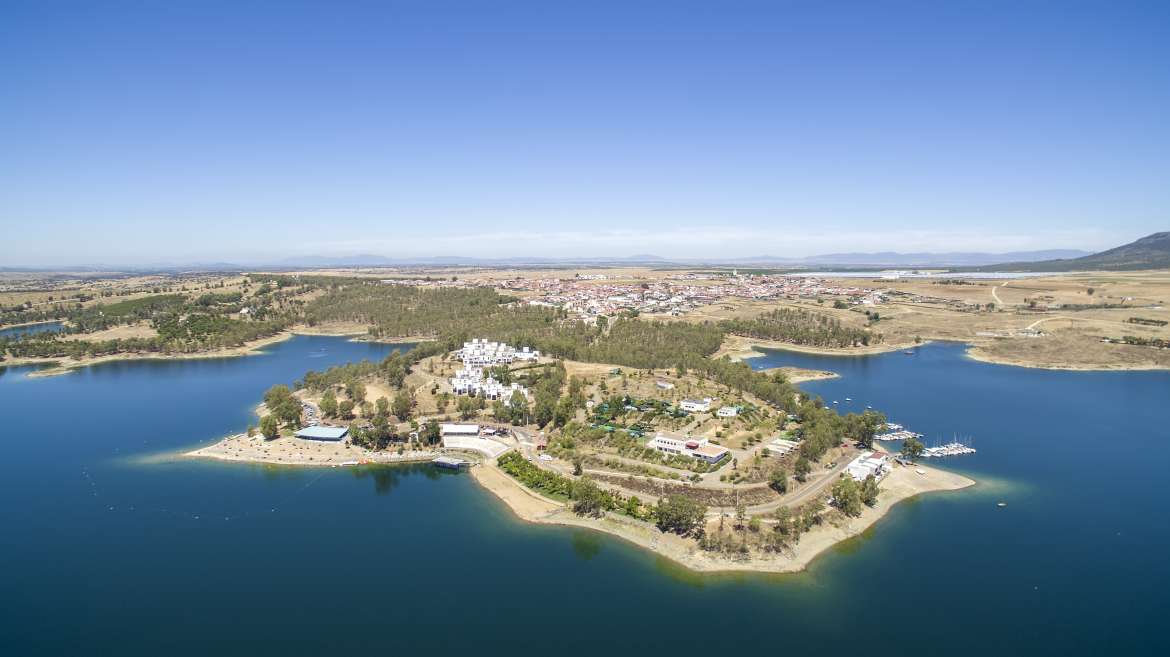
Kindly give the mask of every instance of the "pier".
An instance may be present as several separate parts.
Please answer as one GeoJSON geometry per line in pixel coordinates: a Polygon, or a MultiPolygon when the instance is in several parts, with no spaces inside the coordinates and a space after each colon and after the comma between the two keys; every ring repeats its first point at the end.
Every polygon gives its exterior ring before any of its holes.
{"type": "Polygon", "coordinates": [[[472,462],[467,460],[448,456],[439,456],[432,460],[432,463],[441,468],[459,470],[471,465],[472,462]]]}

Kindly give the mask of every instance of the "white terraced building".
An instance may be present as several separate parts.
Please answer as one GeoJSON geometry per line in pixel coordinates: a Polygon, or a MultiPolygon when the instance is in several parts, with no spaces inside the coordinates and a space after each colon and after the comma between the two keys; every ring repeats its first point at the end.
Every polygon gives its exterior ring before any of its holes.
{"type": "Polygon", "coordinates": [[[482,368],[470,367],[458,370],[455,375],[449,380],[455,394],[477,396],[489,401],[502,400],[508,405],[514,392],[519,391],[527,400],[529,396],[526,388],[516,383],[506,385],[489,376],[485,378],[482,368]]]}
{"type": "Polygon", "coordinates": [[[465,343],[456,355],[466,366],[477,367],[489,367],[502,364],[509,364],[516,360],[525,361],[535,361],[540,355],[539,351],[525,347],[519,351],[505,343],[488,341],[487,339],[479,338],[465,343]]]}

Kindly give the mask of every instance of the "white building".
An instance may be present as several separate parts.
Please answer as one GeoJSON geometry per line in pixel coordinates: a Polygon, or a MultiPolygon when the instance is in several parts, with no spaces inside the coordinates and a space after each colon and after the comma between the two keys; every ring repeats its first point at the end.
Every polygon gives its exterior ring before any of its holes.
{"type": "Polygon", "coordinates": [[[718,463],[729,454],[729,450],[721,446],[711,444],[708,439],[677,436],[658,432],[646,445],[652,448],[665,453],[681,455],[704,460],[711,464],[718,463]]]}
{"type": "Polygon", "coordinates": [[[536,361],[540,356],[540,352],[537,350],[532,350],[528,347],[523,347],[522,350],[514,352],[514,359],[518,361],[524,361],[529,362],[536,361]]]}
{"type": "Polygon", "coordinates": [[[454,435],[471,436],[477,436],[481,430],[479,424],[464,424],[444,423],[440,425],[440,432],[442,436],[454,435]]]}
{"type": "Polygon", "coordinates": [[[851,462],[847,468],[847,472],[854,480],[861,482],[871,475],[879,480],[888,474],[890,468],[889,457],[885,454],[874,452],[864,452],[851,462]]]}
{"type": "Polygon", "coordinates": [[[478,367],[489,367],[502,364],[511,364],[515,358],[515,349],[505,343],[489,341],[481,338],[464,343],[463,347],[456,352],[456,356],[467,366],[478,367]]]}
{"type": "Polygon", "coordinates": [[[738,416],[739,408],[735,406],[724,406],[717,410],[717,416],[723,418],[732,418],[738,416]]]}
{"type": "Polygon", "coordinates": [[[689,399],[684,399],[680,404],[681,409],[688,412],[706,412],[710,410],[711,402],[711,398],[705,398],[701,400],[689,399]]]}
{"type": "Polygon", "coordinates": [[[477,396],[489,401],[503,400],[505,404],[509,404],[513,393],[518,391],[527,399],[529,395],[526,388],[516,383],[504,384],[489,376],[485,376],[484,367],[510,363],[516,356],[525,361],[539,356],[539,352],[527,350],[517,353],[505,344],[477,340],[466,344],[457,354],[464,360],[465,366],[457,371],[449,381],[454,394],[477,396]]]}

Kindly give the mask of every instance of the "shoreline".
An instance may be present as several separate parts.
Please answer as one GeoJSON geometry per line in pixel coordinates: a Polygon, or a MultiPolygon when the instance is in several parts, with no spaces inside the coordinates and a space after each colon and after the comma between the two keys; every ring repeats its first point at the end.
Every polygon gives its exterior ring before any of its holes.
{"type": "Polygon", "coordinates": [[[401,344],[434,340],[430,337],[415,337],[364,340],[359,338],[365,333],[349,330],[335,330],[297,326],[267,337],[252,341],[241,346],[189,353],[172,353],[130,352],[104,355],[76,360],[68,358],[42,358],[34,357],[14,358],[0,363],[0,365],[13,367],[43,365],[49,367],[29,373],[29,377],[44,377],[62,375],[80,368],[112,362],[154,360],[188,360],[241,357],[261,354],[264,347],[279,343],[299,335],[344,337],[351,336],[351,340],[389,344],[401,344]]]}
{"type": "Polygon", "coordinates": [[[46,320],[0,325],[0,331],[9,329],[26,327],[29,326],[33,326],[58,323],[64,325],[67,321],[63,319],[56,319],[52,320],[46,320]]]}
{"type": "MultiPolygon", "coordinates": [[[[928,466],[896,466],[883,481],[877,504],[873,507],[864,507],[861,515],[855,518],[837,517],[802,535],[796,544],[779,553],[754,553],[748,558],[734,559],[701,550],[695,540],[661,532],[653,524],[611,512],[599,518],[578,517],[567,504],[546,497],[524,486],[501,470],[490,458],[471,466],[467,471],[477,484],[499,499],[517,518],[526,522],[589,529],[612,535],[694,571],[707,573],[728,572],[791,573],[805,570],[815,559],[843,541],[858,536],[876,524],[900,502],[929,493],[960,490],[975,485],[975,481],[956,473],[928,466]]],[[[442,454],[443,450],[387,451],[373,451],[351,446],[346,443],[310,441],[284,436],[271,440],[239,433],[193,449],[172,453],[172,457],[204,459],[225,462],[301,467],[336,467],[425,463],[442,454]]]]}
{"type": "Polygon", "coordinates": [[[1055,371],[1084,372],[1143,372],[1170,371],[1170,367],[1151,365],[1070,364],[1039,363],[1007,358],[1002,358],[989,355],[980,351],[982,345],[976,343],[966,342],[965,356],[969,359],[988,364],[1055,371]]]}
{"type": "Polygon", "coordinates": [[[924,338],[921,343],[885,344],[877,346],[854,348],[848,350],[810,347],[777,341],[754,340],[737,336],[729,336],[719,350],[712,357],[728,356],[733,362],[766,356],[760,349],[768,349],[831,357],[853,357],[870,356],[923,346],[935,342],[951,342],[965,345],[967,357],[980,362],[998,365],[1058,371],[1094,372],[1157,371],[1169,371],[1170,367],[1150,365],[1102,364],[1072,364],[1042,363],[1020,359],[991,356],[980,351],[984,345],[977,341],[934,338],[924,338]]]}
{"type": "Polygon", "coordinates": [[[308,441],[289,436],[283,436],[269,440],[258,434],[249,438],[244,432],[227,436],[209,445],[178,453],[180,457],[213,459],[220,461],[315,467],[333,467],[358,465],[429,462],[442,453],[434,450],[412,450],[399,454],[395,451],[374,451],[351,446],[346,442],[308,441]]]}
{"type": "Polygon", "coordinates": [[[702,551],[695,541],[662,532],[649,523],[613,513],[595,519],[576,516],[567,505],[550,500],[526,488],[494,465],[486,463],[470,469],[471,476],[509,508],[516,517],[527,522],[592,529],[616,536],[636,546],[664,557],[692,571],[710,573],[729,572],[791,573],[803,571],[818,557],[837,544],[859,535],[874,525],[899,503],[927,493],[961,490],[976,485],[975,481],[958,474],[928,466],[896,467],[884,480],[877,504],[873,507],[865,507],[859,517],[847,519],[838,525],[824,524],[803,535],[797,543],[781,554],[753,554],[750,558],[733,560],[702,551]],[[921,469],[926,475],[915,474],[921,469]]]}
{"type": "Polygon", "coordinates": [[[771,349],[818,355],[837,357],[868,356],[897,351],[922,345],[928,342],[903,344],[885,343],[862,347],[835,348],[823,347],[815,347],[774,340],[756,339],[733,335],[728,335],[719,349],[711,358],[726,356],[735,361],[766,356],[760,349],[771,349]]]}
{"type": "Polygon", "coordinates": [[[795,384],[839,378],[841,375],[835,372],[824,370],[815,370],[791,366],[776,366],[778,367],[765,368],[757,371],[768,373],[782,373],[789,382],[795,384]]]}

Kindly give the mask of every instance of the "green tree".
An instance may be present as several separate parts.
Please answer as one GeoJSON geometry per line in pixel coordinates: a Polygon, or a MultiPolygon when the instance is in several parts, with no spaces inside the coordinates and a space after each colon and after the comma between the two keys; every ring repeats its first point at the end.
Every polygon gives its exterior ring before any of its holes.
{"type": "Polygon", "coordinates": [[[441,440],[441,428],[438,422],[434,420],[430,420],[424,424],[419,434],[420,440],[429,445],[433,445],[438,444],[441,440]]]}
{"type": "Polygon", "coordinates": [[[607,508],[611,500],[611,496],[590,479],[586,477],[573,482],[571,498],[573,502],[572,508],[576,515],[597,517],[601,516],[607,508]]]}
{"type": "Polygon", "coordinates": [[[812,470],[811,462],[806,457],[802,456],[795,462],[794,469],[795,478],[802,483],[806,481],[808,476],[812,470]]]}
{"type": "Polygon", "coordinates": [[[555,427],[562,427],[572,420],[575,415],[575,408],[571,398],[567,396],[559,399],[556,405],[553,422],[555,427]]]}
{"type": "Polygon", "coordinates": [[[519,426],[525,424],[528,418],[529,410],[529,404],[527,399],[521,391],[517,390],[512,393],[508,403],[511,416],[512,425],[519,426]]]}
{"type": "Polygon", "coordinates": [[[862,510],[861,488],[851,476],[842,476],[832,487],[833,504],[848,516],[855,517],[860,515],[862,510]]]}
{"type": "Polygon", "coordinates": [[[392,413],[401,421],[405,421],[409,419],[412,406],[412,400],[408,392],[404,389],[400,389],[395,396],[392,405],[392,413]]]}
{"type": "Polygon", "coordinates": [[[375,401],[376,414],[381,417],[387,417],[390,413],[390,403],[385,396],[381,396],[375,401]]]}
{"type": "Polygon", "coordinates": [[[360,404],[365,401],[367,392],[365,384],[356,380],[352,380],[347,384],[346,389],[347,395],[353,400],[355,404],[360,404]]]}
{"type": "Polygon", "coordinates": [[[488,368],[487,375],[504,385],[508,385],[512,383],[513,378],[509,366],[505,364],[502,364],[488,368]]]}
{"type": "Polygon", "coordinates": [[[685,536],[702,534],[704,520],[707,510],[706,505],[682,495],[675,494],[660,498],[655,510],[656,523],[660,530],[679,534],[685,536]]]}
{"type": "Polygon", "coordinates": [[[293,426],[299,425],[299,421],[301,413],[301,402],[293,396],[288,386],[281,384],[270,387],[264,396],[264,402],[271,414],[275,415],[277,420],[286,424],[293,426]]]}
{"type": "Polygon", "coordinates": [[[769,476],[769,486],[779,494],[783,494],[787,492],[788,488],[788,475],[786,471],[781,468],[772,471],[769,476]]]}
{"type": "Polygon", "coordinates": [[[329,389],[323,396],[320,402],[319,407],[324,417],[335,417],[338,412],[338,403],[335,395],[332,389],[329,389]]]}
{"type": "Polygon", "coordinates": [[[925,449],[924,444],[915,437],[909,437],[902,444],[901,452],[904,457],[911,459],[916,459],[921,456],[925,449]]]}
{"type": "Polygon", "coordinates": [[[879,491],[877,481],[874,475],[868,475],[861,486],[860,493],[861,501],[866,505],[872,507],[876,504],[879,491]]]}
{"type": "Polygon", "coordinates": [[[462,420],[468,420],[476,413],[476,407],[475,400],[466,396],[460,396],[456,403],[456,409],[462,420]]]}
{"type": "Polygon", "coordinates": [[[354,415],[354,402],[348,399],[340,402],[338,412],[340,418],[348,420],[353,419],[354,415]]]}
{"type": "Polygon", "coordinates": [[[260,424],[260,429],[262,434],[265,438],[270,440],[276,438],[279,434],[279,421],[275,415],[270,413],[262,418],[260,424]]]}

